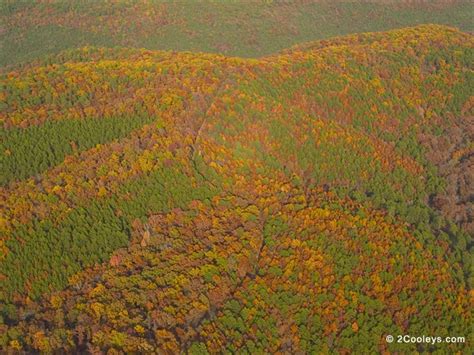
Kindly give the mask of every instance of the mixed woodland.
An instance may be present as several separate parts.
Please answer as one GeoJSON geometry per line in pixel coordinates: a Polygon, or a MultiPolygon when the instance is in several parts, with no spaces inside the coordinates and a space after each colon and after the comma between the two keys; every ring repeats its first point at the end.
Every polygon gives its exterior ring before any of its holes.
{"type": "Polygon", "coordinates": [[[69,49],[0,70],[0,350],[7,352],[193,353],[397,353],[416,352],[467,353],[472,340],[473,265],[474,97],[474,36],[442,25],[424,25],[385,32],[357,34],[300,44],[273,55],[249,59],[218,54],[164,51],[145,49],[84,47],[69,49]],[[466,336],[465,344],[391,344],[384,341],[387,334],[466,336]]]}

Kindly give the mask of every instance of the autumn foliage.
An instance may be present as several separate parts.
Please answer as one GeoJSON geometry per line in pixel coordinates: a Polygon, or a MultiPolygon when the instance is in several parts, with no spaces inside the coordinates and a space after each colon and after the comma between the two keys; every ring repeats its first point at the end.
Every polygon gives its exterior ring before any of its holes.
{"type": "MultiPolygon", "coordinates": [[[[395,352],[401,349],[384,341],[385,334],[465,335],[472,318],[469,299],[473,222],[466,191],[460,190],[455,212],[447,208],[455,184],[464,179],[467,162],[472,161],[472,135],[452,127],[467,127],[473,116],[473,36],[449,28],[431,25],[380,33],[355,35],[296,46],[277,55],[252,60],[215,55],[138,50],[85,48],[69,51],[13,68],[0,77],[1,156],[0,277],[0,348],[6,351],[47,352],[150,352],[157,348],[166,353],[236,353],[395,352]],[[442,145],[450,148],[450,154],[436,154],[442,145]],[[458,164],[454,174],[446,164],[458,164]]],[[[433,350],[429,344],[405,344],[404,352],[433,350]]],[[[465,351],[467,344],[441,344],[445,352],[465,351]]]]}

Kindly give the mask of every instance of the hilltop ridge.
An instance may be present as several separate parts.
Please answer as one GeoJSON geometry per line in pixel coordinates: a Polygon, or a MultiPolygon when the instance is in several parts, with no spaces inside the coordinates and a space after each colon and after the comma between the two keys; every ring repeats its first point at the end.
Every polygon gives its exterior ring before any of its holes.
{"type": "Polygon", "coordinates": [[[48,54],[54,54],[66,49],[89,45],[103,47],[135,47],[152,49],[218,53],[230,56],[253,57],[262,57],[304,41],[329,38],[352,33],[381,31],[429,23],[450,25],[467,32],[474,30],[472,19],[474,5],[472,1],[382,1],[244,1],[200,1],[186,0],[176,1],[80,1],[64,0],[31,2],[5,1],[0,4],[0,66],[30,61],[48,54]]]}
{"type": "Polygon", "coordinates": [[[465,332],[471,322],[472,206],[469,181],[472,161],[473,71],[474,37],[454,29],[433,24],[379,33],[368,33],[309,43],[258,60],[201,53],[89,48],[66,51],[2,72],[1,140],[2,186],[0,271],[1,328],[0,347],[5,350],[44,351],[103,351],[144,352],[159,348],[166,352],[229,352],[398,351],[432,351],[430,344],[387,344],[385,334],[466,334],[467,344],[438,344],[445,351],[465,351],[472,338],[465,332]]]}

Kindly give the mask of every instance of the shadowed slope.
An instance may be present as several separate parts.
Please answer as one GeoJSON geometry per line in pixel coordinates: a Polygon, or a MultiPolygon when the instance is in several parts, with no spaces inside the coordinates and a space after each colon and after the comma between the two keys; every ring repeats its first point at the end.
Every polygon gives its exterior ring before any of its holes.
{"type": "Polygon", "coordinates": [[[430,23],[454,26],[466,31],[473,31],[472,14],[474,10],[472,1],[457,0],[365,1],[341,1],[337,0],[309,1],[197,1],[192,0],[170,1],[79,1],[66,0],[58,2],[33,2],[3,1],[0,5],[0,65],[9,65],[26,61],[66,49],[89,45],[107,47],[121,46],[152,49],[220,53],[233,56],[256,57],[270,54],[304,41],[323,39],[351,33],[380,31],[430,23]]]}

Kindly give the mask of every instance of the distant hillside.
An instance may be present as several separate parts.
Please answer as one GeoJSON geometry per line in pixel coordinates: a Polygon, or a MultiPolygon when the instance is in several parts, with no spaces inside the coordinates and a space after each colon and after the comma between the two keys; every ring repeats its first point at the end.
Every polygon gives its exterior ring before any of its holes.
{"type": "Polygon", "coordinates": [[[464,31],[473,31],[474,2],[470,1],[382,1],[202,1],[75,1],[16,1],[6,0],[0,6],[0,65],[13,64],[66,49],[89,45],[105,47],[121,46],[154,49],[207,52],[246,57],[257,57],[270,54],[300,42],[327,38],[350,33],[377,31],[429,23],[443,24],[457,27],[464,31]]]}
{"type": "Polygon", "coordinates": [[[473,339],[468,330],[472,320],[472,207],[474,36],[443,26],[428,25],[381,33],[360,34],[298,45],[277,55],[256,59],[229,58],[222,55],[167,52],[145,50],[87,48],[71,50],[11,69],[1,75],[1,179],[0,346],[2,350],[74,352],[148,352],[156,348],[166,352],[313,353],[318,351],[347,353],[467,351],[473,339]],[[386,334],[467,336],[465,344],[388,344],[386,334]]]}

